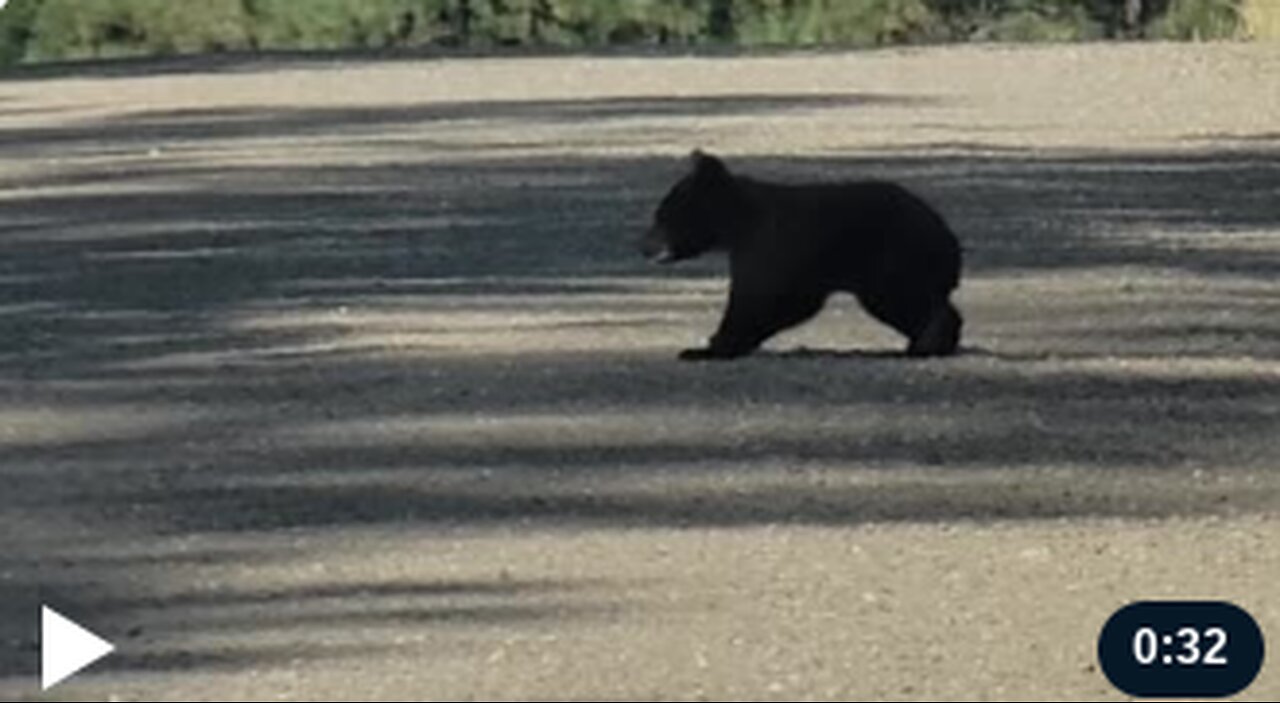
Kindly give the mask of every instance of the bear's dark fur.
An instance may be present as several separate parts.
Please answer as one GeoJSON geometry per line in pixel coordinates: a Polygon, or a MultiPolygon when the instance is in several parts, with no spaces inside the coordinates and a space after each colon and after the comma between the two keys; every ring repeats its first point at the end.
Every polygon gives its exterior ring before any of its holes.
{"type": "Polygon", "coordinates": [[[719,159],[695,150],[692,170],[667,193],[655,213],[653,225],[641,243],[641,252],[662,264],[687,259],[715,249],[728,251],[731,281],[728,305],[720,325],[707,347],[683,350],[680,359],[729,359],[749,354],[777,332],[802,323],[816,314],[833,291],[853,293],[868,313],[908,337],[907,355],[932,356],[954,354],[961,336],[962,318],[949,299],[959,283],[962,249],[944,219],[925,202],[901,186],[882,181],[787,185],[770,183],[732,174],[719,159]]]}

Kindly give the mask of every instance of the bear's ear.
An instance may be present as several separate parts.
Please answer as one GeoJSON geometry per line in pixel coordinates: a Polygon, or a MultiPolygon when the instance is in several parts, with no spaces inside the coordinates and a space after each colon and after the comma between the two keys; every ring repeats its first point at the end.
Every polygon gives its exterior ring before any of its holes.
{"type": "Polygon", "coordinates": [[[728,176],[728,170],[724,163],[718,158],[705,152],[700,149],[695,149],[690,155],[690,162],[696,176],[728,176]]]}

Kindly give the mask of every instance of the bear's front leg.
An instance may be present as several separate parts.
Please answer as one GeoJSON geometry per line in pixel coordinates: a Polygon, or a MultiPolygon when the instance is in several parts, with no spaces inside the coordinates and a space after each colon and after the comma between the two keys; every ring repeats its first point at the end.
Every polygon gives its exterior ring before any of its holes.
{"type": "Polygon", "coordinates": [[[688,361],[729,360],[748,355],[757,349],[767,335],[756,333],[747,334],[742,327],[728,322],[731,317],[727,314],[716,334],[711,337],[706,347],[692,348],[681,351],[678,359],[688,361]]]}
{"type": "Polygon", "coordinates": [[[749,354],[753,349],[740,351],[722,346],[718,348],[713,341],[706,347],[699,347],[684,349],[678,355],[678,359],[684,361],[706,361],[729,360],[749,354]]]}
{"type": "Polygon", "coordinates": [[[725,314],[716,333],[711,338],[707,347],[687,349],[680,353],[679,359],[688,361],[707,360],[728,360],[745,356],[755,351],[765,341],[780,331],[809,319],[820,310],[826,298],[822,291],[772,290],[769,286],[744,285],[739,281],[733,281],[725,314]]]}
{"type": "Polygon", "coordinates": [[[743,286],[739,280],[732,280],[728,304],[719,326],[706,347],[686,349],[679,353],[678,359],[686,361],[729,360],[748,355],[756,349],[768,335],[761,330],[762,313],[761,306],[766,302],[748,291],[753,287],[743,286]]]}

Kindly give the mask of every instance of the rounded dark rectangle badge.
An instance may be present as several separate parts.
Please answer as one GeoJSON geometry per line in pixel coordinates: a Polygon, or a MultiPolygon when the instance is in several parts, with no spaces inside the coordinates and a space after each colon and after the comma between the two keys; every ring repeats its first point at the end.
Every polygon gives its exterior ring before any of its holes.
{"type": "Polygon", "coordinates": [[[1250,685],[1261,669],[1264,656],[1263,635],[1254,618],[1240,607],[1223,601],[1140,601],[1125,606],[1112,615],[1102,629],[1098,644],[1099,663],[1107,678],[1121,691],[1136,697],[1222,697],[1234,694],[1250,685]]]}

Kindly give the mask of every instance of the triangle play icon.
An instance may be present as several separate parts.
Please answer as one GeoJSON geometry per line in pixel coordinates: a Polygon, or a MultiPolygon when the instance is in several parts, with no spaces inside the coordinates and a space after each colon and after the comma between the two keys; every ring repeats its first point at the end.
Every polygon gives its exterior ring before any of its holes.
{"type": "Polygon", "coordinates": [[[41,606],[41,689],[46,690],[114,651],[114,645],[47,606],[41,606]]]}

